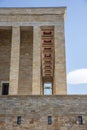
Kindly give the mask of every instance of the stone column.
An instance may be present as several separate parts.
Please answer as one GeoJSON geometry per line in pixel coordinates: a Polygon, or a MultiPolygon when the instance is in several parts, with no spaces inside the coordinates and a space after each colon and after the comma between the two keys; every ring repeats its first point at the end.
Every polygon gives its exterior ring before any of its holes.
{"type": "Polygon", "coordinates": [[[19,64],[20,50],[20,27],[18,26],[13,26],[12,29],[12,40],[11,51],[11,55],[10,70],[10,82],[9,91],[9,95],[17,95],[18,93],[18,87],[19,73],[19,64]]]}
{"type": "Polygon", "coordinates": [[[55,31],[54,36],[55,34],[55,65],[54,69],[55,67],[54,72],[54,79],[55,93],[57,95],[66,95],[67,92],[66,87],[66,68],[65,53],[65,40],[64,36],[65,38],[64,33],[64,26],[62,22],[60,25],[56,25],[54,31],[55,29],[54,33],[55,31]]]}
{"type": "Polygon", "coordinates": [[[32,87],[32,94],[35,95],[40,95],[40,80],[41,76],[40,78],[41,74],[41,40],[40,27],[38,26],[34,26],[33,29],[33,72],[32,87]]]}

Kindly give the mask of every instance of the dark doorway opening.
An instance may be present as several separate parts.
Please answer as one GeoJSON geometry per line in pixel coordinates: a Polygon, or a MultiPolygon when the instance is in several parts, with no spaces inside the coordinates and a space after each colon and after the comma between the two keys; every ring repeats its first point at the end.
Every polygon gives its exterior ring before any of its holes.
{"type": "Polygon", "coordinates": [[[3,83],[2,86],[2,95],[8,95],[9,93],[9,83],[3,83]]]}

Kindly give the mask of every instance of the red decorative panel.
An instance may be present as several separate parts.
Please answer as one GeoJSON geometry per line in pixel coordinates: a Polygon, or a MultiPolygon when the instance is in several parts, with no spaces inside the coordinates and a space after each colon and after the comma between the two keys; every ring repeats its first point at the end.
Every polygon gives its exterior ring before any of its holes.
{"type": "Polygon", "coordinates": [[[50,46],[51,45],[52,46],[54,41],[53,40],[51,37],[50,39],[45,37],[45,38],[42,39],[42,42],[43,46],[50,46]]]}
{"type": "Polygon", "coordinates": [[[42,29],[42,37],[46,36],[47,37],[53,36],[54,32],[53,33],[53,29],[42,29]]]}
{"type": "Polygon", "coordinates": [[[52,77],[53,75],[53,60],[54,50],[53,52],[54,46],[54,36],[53,38],[54,34],[54,30],[52,29],[43,29],[41,30],[42,34],[41,32],[42,40],[42,76],[45,77],[52,77]]]}

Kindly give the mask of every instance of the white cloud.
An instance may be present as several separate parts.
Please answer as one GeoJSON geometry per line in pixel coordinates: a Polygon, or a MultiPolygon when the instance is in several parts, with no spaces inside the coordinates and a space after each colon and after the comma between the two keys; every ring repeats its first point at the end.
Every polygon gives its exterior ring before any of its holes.
{"type": "Polygon", "coordinates": [[[73,71],[68,73],[67,78],[67,83],[72,84],[86,84],[87,82],[87,69],[77,69],[79,70],[75,70],[73,71]]]}

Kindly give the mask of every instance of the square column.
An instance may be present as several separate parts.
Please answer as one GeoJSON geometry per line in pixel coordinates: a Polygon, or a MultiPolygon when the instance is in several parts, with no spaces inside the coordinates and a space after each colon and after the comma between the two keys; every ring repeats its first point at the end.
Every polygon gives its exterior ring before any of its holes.
{"type": "Polygon", "coordinates": [[[18,87],[19,73],[19,61],[20,57],[19,59],[20,55],[20,27],[18,26],[13,26],[12,29],[12,40],[11,51],[11,55],[10,70],[10,82],[9,91],[9,95],[17,95],[18,93],[18,87]]]}
{"type": "Polygon", "coordinates": [[[40,27],[38,26],[34,26],[33,29],[33,74],[32,78],[33,76],[32,83],[32,94],[35,95],[40,95],[41,83],[40,84],[41,76],[41,38],[40,27]]]}
{"type": "Polygon", "coordinates": [[[57,95],[65,95],[67,94],[66,81],[66,67],[65,52],[65,45],[64,30],[64,26],[62,22],[61,25],[59,25],[55,26],[55,35],[54,33],[55,37],[55,60],[54,75],[54,82],[55,92],[53,92],[57,95]]]}

